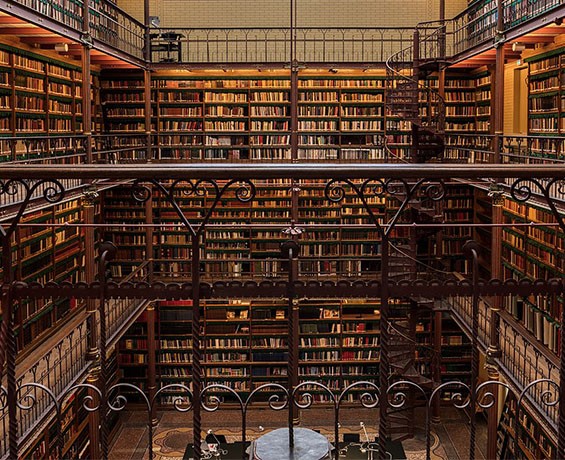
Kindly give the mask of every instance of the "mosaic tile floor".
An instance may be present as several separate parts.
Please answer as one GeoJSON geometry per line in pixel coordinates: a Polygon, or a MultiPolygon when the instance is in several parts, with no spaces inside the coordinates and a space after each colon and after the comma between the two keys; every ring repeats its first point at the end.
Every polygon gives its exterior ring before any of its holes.
{"type": "MultiPolygon", "coordinates": [[[[155,428],[153,450],[155,460],[182,460],[187,445],[192,437],[189,415],[172,412],[166,412],[160,415],[159,425],[155,428]]],[[[442,422],[432,428],[432,460],[465,460],[468,447],[469,424],[462,415],[456,411],[443,416],[442,422]]],[[[145,413],[133,411],[125,414],[120,429],[114,440],[110,454],[110,460],[148,459],[148,434],[145,413]]],[[[228,442],[241,441],[239,429],[241,418],[237,413],[227,410],[221,415],[222,426],[213,426],[212,421],[219,418],[207,420],[205,415],[203,426],[214,429],[214,434],[225,436],[228,442]]],[[[256,439],[267,431],[284,425],[284,419],[274,420],[272,411],[260,411],[249,415],[247,440],[256,439]]],[[[330,411],[311,411],[303,416],[302,425],[319,431],[333,443],[333,427],[329,426],[333,418],[330,411]]],[[[414,438],[402,441],[407,460],[425,460],[425,432],[417,428],[414,438]]],[[[363,441],[365,436],[359,424],[355,419],[361,417],[370,420],[369,414],[362,411],[356,411],[342,418],[341,433],[357,433],[363,441]]],[[[377,434],[377,423],[365,423],[368,437],[373,440],[377,434]]],[[[476,460],[484,459],[480,447],[485,435],[483,427],[479,426],[479,447],[476,460]]]]}

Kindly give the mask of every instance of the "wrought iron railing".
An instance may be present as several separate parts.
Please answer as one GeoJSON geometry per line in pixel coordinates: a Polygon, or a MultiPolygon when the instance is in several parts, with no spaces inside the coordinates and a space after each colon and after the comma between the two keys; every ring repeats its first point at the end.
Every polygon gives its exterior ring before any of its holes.
{"type": "MultiPolygon", "coordinates": [[[[30,410],[20,409],[18,413],[18,426],[20,439],[24,442],[38,427],[38,423],[50,414],[53,408],[53,402],[47,394],[28,384],[36,384],[45,385],[58,397],[65,394],[72,387],[84,379],[88,368],[88,363],[86,359],[88,349],[86,320],[85,319],[77,325],[61,340],[53,345],[52,349],[45,354],[30,363],[26,359],[19,374],[18,383],[19,391],[18,396],[25,405],[30,404],[30,410]]],[[[3,406],[0,413],[0,458],[6,458],[7,452],[8,425],[7,421],[8,413],[7,407],[3,406]]]]}
{"type": "MultiPolygon", "coordinates": [[[[109,343],[119,339],[120,333],[124,333],[124,324],[131,324],[132,321],[142,310],[146,306],[147,302],[141,299],[121,298],[117,299],[109,299],[106,311],[107,337],[109,343]]],[[[144,262],[135,268],[128,276],[123,279],[124,282],[137,282],[135,283],[149,282],[149,268],[150,262],[144,262]]]]}
{"type": "MultiPolygon", "coordinates": [[[[190,64],[267,64],[288,62],[290,54],[290,28],[209,28],[205,29],[191,28],[167,28],[165,29],[151,29],[151,46],[152,62],[157,63],[173,62],[190,64]]],[[[383,63],[389,55],[407,46],[412,40],[413,28],[350,28],[344,27],[336,28],[296,28],[296,56],[299,62],[310,63],[357,63],[368,68],[377,63],[383,63]]]]}
{"type": "MultiPolygon", "coordinates": [[[[198,255],[201,237],[215,208],[232,188],[236,200],[246,203],[255,199],[255,182],[270,179],[320,180],[325,182],[325,197],[334,204],[345,198],[346,188],[361,199],[368,216],[383,240],[388,243],[391,229],[400,222],[396,219],[386,228],[375,217],[367,200],[382,191],[397,194],[400,208],[406,208],[420,189],[432,200],[443,200],[444,181],[448,179],[469,180],[516,178],[511,189],[515,192],[524,180],[539,181],[549,202],[554,202],[554,195],[546,189],[558,188],[565,177],[565,167],[561,165],[390,165],[358,164],[329,166],[325,164],[304,165],[298,164],[256,165],[252,168],[242,164],[208,165],[121,165],[29,166],[24,168],[8,164],[0,171],[3,195],[8,190],[5,184],[22,189],[29,196],[33,187],[49,184],[61,193],[44,194],[49,202],[58,202],[65,190],[59,179],[69,179],[126,181],[137,179],[132,189],[133,197],[143,203],[149,198],[147,183],[176,209],[198,255]],[[210,186],[213,197],[200,222],[192,224],[182,212],[182,202],[176,202],[175,183],[170,180],[191,184],[194,194],[204,185],[210,186]],[[551,182],[540,182],[550,176],[551,182]]],[[[472,377],[470,386],[457,382],[449,382],[430,392],[412,381],[378,384],[362,381],[347,387],[332,390],[317,382],[304,382],[291,388],[270,384],[244,398],[233,389],[216,385],[206,387],[196,377],[202,377],[199,318],[200,298],[217,295],[244,298],[269,295],[275,298],[311,298],[355,295],[381,299],[381,321],[388,322],[389,297],[446,298],[458,296],[463,298],[498,295],[563,294],[563,283],[552,280],[509,282],[466,280],[445,282],[421,279],[397,281],[390,279],[390,267],[384,262],[381,279],[359,283],[342,280],[338,282],[301,282],[289,271],[289,282],[233,283],[208,283],[200,277],[198,257],[192,258],[191,281],[155,283],[130,281],[123,283],[106,279],[105,261],[110,250],[104,249],[100,258],[98,281],[77,284],[48,282],[44,284],[20,281],[3,285],[3,292],[15,299],[61,297],[101,299],[101,309],[110,298],[170,299],[193,299],[195,316],[192,330],[194,367],[192,389],[180,385],[163,387],[158,394],[149,396],[138,388],[128,384],[120,384],[115,389],[126,388],[136,392],[147,404],[149,433],[153,433],[152,415],[160,395],[174,388],[182,390],[192,402],[195,444],[200,447],[201,410],[219,410],[219,402],[205,397],[207,393],[228,392],[240,403],[242,415],[246,417],[248,404],[258,399],[265,401],[262,390],[271,396],[274,389],[281,395],[280,404],[270,402],[280,409],[289,410],[297,400],[305,409],[315,402],[304,394],[307,388],[317,388],[326,394],[336,410],[335,435],[339,440],[339,411],[344,395],[359,387],[365,387],[364,396],[355,391],[364,406],[381,411],[402,406],[407,401],[399,392],[412,388],[425,404],[427,422],[433,401],[451,385],[472,395],[461,404],[489,405],[479,397],[481,388],[472,377]]],[[[557,389],[555,368],[548,374],[550,379],[535,379],[542,355],[536,360],[535,352],[532,359],[523,365],[513,364],[520,369],[518,384],[508,385],[497,383],[515,394],[521,406],[526,396],[543,406],[554,407],[556,402],[543,391],[557,389]]],[[[34,403],[18,399],[16,383],[8,365],[9,403],[19,402],[20,408],[8,406],[10,456],[19,451],[17,429],[21,412],[34,409],[34,403]]],[[[53,407],[59,409],[64,402],[48,387],[39,382],[23,383],[23,391],[45,392],[53,401],[53,407]]],[[[469,316],[467,308],[467,317],[477,323],[476,337],[487,345],[487,319],[478,312],[469,316]]],[[[385,370],[387,355],[387,327],[381,329],[381,367],[386,383],[389,375],[385,370]]],[[[103,411],[107,410],[107,396],[113,394],[111,389],[104,390],[88,387],[92,393],[100,395],[103,411]]],[[[110,398],[111,410],[123,409],[124,401],[110,398]]],[[[564,217],[552,208],[557,222],[565,232],[564,217]]],[[[18,219],[0,233],[10,236],[18,219]]],[[[565,447],[565,433],[560,429],[559,446],[565,447]]],[[[474,378],[477,374],[478,355],[473,360],[474,378]]],[[[526,202],[530,197],[518,194],[515,198],[526,202]]],[[[379,444],[379,458],[384,458],[384,447],[379,444]]],[[[14,360],[13,351],[8,350],[8,361],[14,360]]],[[[430,423],[425,423],[426,436],[430,433],[430,423]]],[[[508,358],[508,365],[512,365],[517,358],[508,358]]],[[[555,414],[556,409],[546,409],[547,414],[555,414]]],[[[11,240],[2,235],[4,245],[11,240]]],[[[388,244],[383,244],[383,251],[388,252],[388,244]]],[[[4,261],[5,267],[11,267],[11,262],[4,261]]],[[[10,311],[5,311],[6,318],[11,318],[10,311]]],[[[107,337],[105,329],[100,342],[107,337]]],[[[560,426],[565,413],[559,416],[560,426]]],[[[387,432],[384,424],[381,433],[387,432]]]]}

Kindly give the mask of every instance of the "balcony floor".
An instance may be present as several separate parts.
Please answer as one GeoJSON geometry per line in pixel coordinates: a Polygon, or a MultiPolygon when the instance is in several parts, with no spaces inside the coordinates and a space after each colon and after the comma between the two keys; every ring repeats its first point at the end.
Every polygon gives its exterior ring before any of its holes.
{"type": "MultiPolygon", "coordinates": [[[[468,460],[469,423],[463,411],[443,406],[441,424],[432,426],[432,460],[468,460]]],[[[156,460],[182,459],[185,448],[192,436],[191,415],[170,411],[159,413],[159,423],[156,429],[154,448],[156,460]]],[[[147,444],[146,412],[132,410],[122,414],[121,425],[110,449],[110,460],[148,459],[147,444]]],[[[239,427],[242,419],[237,411],[229,409],[220,409],[221,413],[203,413],[203,430],[213,429],[216,435],[225,435],[228,442],[240,441],[239,427]]],[[[364,435],[359,424],[360,420],[365,423],[369,437],[374,438],[377,433],[377,418],[374,410],[358,409],[353,410],[345,409],[341,412],[341,433],[358,433],[363,441],[364,435]]],[[[269,430],[284,426],[287,413],[257,408],[248,413],[248,439],[254,439],[264,434],[259,427],[269,430]]],[[[302,412],[302,422],[301,426],[316,429],[333,441],[333,413],[328,409],[311,409],[302,412]]],[[[408,460],[425,460],[425,444],[424,431],[417,428],[415,437],[402,442],[408,460]]],[[[480,414],[477,418],[477,443],[476,460],[484,460],[486,447],[486,422],[480,414]]],[[[417,415],[415,420],[424,420],[424,416],[417,415]]]]}

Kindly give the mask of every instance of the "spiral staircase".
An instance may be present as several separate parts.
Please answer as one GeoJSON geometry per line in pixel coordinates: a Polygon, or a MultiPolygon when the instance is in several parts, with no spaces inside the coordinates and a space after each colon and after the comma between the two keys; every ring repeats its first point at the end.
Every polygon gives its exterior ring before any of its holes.
{"type": "MultiPolygon", "coordinates": [[[[441,39],[445,29],[441,27],[433,30],[416,31],[413,45],[391,56],[386,63],[388,88],[385,103],[387,117],[408,122],[411,130],[411,148],[403,153],[387,147],[388,158],[396,162],[422,163],[441,161],[444,150],[444,120],[445,106],[443,98],[430,84],[429,76],[440,69],[445,62],[441,57],[441,39]]],[[[438,384],[428,377],[430,368],[439,365],[439,356],[434,348],[418,343],[416,329],[420,317],[432,315],[434,302],[430,299],[410,298],[405,307],[397,308],[388,326],[389,340],[390,383],[406,381],[416,384],[429,394],[438,384]]],[[[419,258],[422,254],[418,247],[418,239],[433,237],[436,235],[423,235],[421,229],[414,229],[403,243],[391,245],[389,277],[392,281],[421,278],[419,258]]],[[[414,409],[423,403],[417,391],[407,385],[403,390],[409,400],[399,408],[392,404],[388,408],[389,434],[392,439],[401,440],[414,435],[414,409]]],[[[415,197],[409,201],[405,214],[410,222],[437,222],[443,214],[443,209],[423,197],[415,197]]],[[[404,200],[406,195],[396,194],[397,199],[404,200]]]]}
{"type": "Polygon", "coordinates": [[[396,117],[405,122],[409,122],[411,129],[411,146],[410,153],[405,158],[392,152],[392,156],[413,163],[423,163],[435,159],[441,159],[444,151],[444,125],[445,103],[438,91],[429,85],[428,77],[445,65],[445,60],[442,56],[444,47],[441,45],[445,32],[444,26],[433,29],[426,28],[416,29],[413,45],[392,55],[386,62],[387,79],[388,85],[386,96],[386,112],[388,117],[396,117]]]}

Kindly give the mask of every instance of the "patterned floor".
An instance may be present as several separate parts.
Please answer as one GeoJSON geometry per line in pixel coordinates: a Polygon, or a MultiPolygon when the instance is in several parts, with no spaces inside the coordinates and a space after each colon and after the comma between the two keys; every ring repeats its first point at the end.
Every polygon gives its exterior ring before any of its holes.
{"type": "MultiPolygon", "coordinates": [[[[171,412],[162,413],[154,434],[153,452],[155,460],[182,460],[187,445],[193,436],[190,426],[190,415],[171,412]]],[[[432,460],[465,460],[468,447],[469,423],[460,413],[454,412],[444,416],[441,423],[432,427],[432,460]]],[[[148,432],[145,413],[133,411],[125,414],[121,428],[114,440],[110,455],[110,460],[149,459],[148,444],[148,432]]],[[[273,420],[271,411],[259,411],[248,419],[248,440],[256,439],[267,431],[285,425],[285,420],[273,420]]],[[[203,426],[207,429],[213,428],[215,434],[225,436],[228,442],[241,441],[241,435],[238,429],[241,422],[240,416],[226,411],[221,419],[223,426],[213,426],[212,421],[217,419],[204,420],[203,426]]],[[[324,423],[330,423],[333,419],[331,412],[309,413],[303,416],[302,426],[318,430],[333,443],[333,428],[324,423]]],[[[425,460],[425,432],[417,429],[414,438],[402,442],[408,460],[425,460]]],[[[356,419],[361,417],[369,421],[372,414],[356,411],[346,416],[339,433],[358,433],[362,441],[366,437],[356,419]]],[[[377,423],[365,422],[368,437],[373,440],[377,433],[377,423]]],[[[484,459],[479,445],[477,456],[477,460],[484,459]]],[[[483,428],[479,433],[479,441],[484,434],[483,428]]]]}

